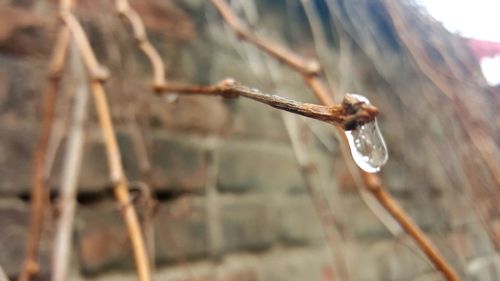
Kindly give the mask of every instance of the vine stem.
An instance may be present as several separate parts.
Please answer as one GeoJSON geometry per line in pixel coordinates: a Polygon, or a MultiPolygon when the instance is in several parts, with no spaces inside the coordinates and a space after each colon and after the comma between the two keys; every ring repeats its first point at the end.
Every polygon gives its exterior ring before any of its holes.
{"type": "Polygon", "coordinates": [[[158,94],[167,94],[171,93],[182,94],[191,94],[217,96],[221,96],[225,98],[231,98],[244,97],[266,104],[275,108],[304,116],[326,122],[337,126],[347,130],[351,130],[358,126],[374,120],[378,112],[377,108],[364,102],[360,102],[353,98],[347,97],[339,104],[332,104],[327,106],[308,103],[303,103],[276,95],[266,94],[255,88],[248,87],[228,78],[212,86],[203,86],[177,85],[169,84],[162,87],[158,94]]]}
{"type": "Polygon", "coordinates": [[[160,88],[166,84],[165,79],[165,66],[159,53],[155,47],[151,43],[148,38],[147,33],[142,20],[137,12],[132,8],[127,0],[116,0],[115,3],[116,10],[123,20],[128,21],[131,25],[133,34],[139,49],[148,59],[153,72],[153,88],[156,90],[160,88]]]}
{"type": "Polygon", "coordinates": [[[30,222],[25,255],[18,281],[28,281],[38,273],[40,269],[37,259],[38,248],[41,236],[46,205],[48,198],[48,192],[46,188],[46,160],[50,137],[52,130],[55,112],[57,96],[62,72],[64,65],[68,47],[70,34],[68,28],[62,28],[59,32],[50,63],[49,62],[48,80],[42,98],[41,121],[41,127],[37,143],[34,154],[33,165],[33,171],[31,195],[31,203],[30,222]]]}
{"type": "MultiPolygon", "coordinates": [[[[318,63],[312,62],[308,64],[299,64],[297,63],[305,60],[296,58],[299,57],[290,51],[281,48],[253,34],[237,16],[232,11],[226,1],[222,0],[211,0],[212,3],[222,16],[226,22],[233,30],[237,37],[248,42],[253,44],[285,64],[299,73],[303,76],[305,82],[317,98],[326,106],[334,106],[335,103],[332,96],[319,78],[320,68],[318,63]],[[318,66],[311,71],[310,65],[318,66]]],[[[452,281],[460,280],[458,275],[439,252],[427,236],[400,206],[395,199],[387,192],[378,175],[360,171],[365,187],[415,242],[426,255],[433,264],[437,270],[439,270],[447,280],[452,281]]],[[[341,127],[336,127],[344,145],[347,145],[347,140],[341,127]]]]}
{"type": "Polygon", "coordinates": [[[120,207],[120,209],[126,223],[126,227],[130,238],[134,255],[138,277],[139,281],[147,281],[151,280],[151,274],[149,261],[138,217],[134,207],[132,204],[127,180],[122,166],[121,157],[110,114],[103,83],[107,76],[107,71],[99,64],[84,32],[78,20],[70,12],[63,12],[62,17],[63,21],[70,30],[74,38],[86,66],[91,76],[90,88],[93,95],[100,125],[105,145],[108,164],[114,195],[120,207]]]}

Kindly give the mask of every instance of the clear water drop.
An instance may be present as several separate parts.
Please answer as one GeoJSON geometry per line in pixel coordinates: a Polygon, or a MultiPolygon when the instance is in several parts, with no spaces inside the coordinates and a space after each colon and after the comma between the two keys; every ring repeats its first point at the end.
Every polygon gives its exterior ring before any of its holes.
{"type": "MultiPolygon", "coordinates": [[[[352,156],[357,165],[363,170],[370,173],[374,173],[380,171],[381,167],[388,161],[388,151],[383,137],[378,127],[376,119],[373,121],[357,127],[355,130],[345,131],[346,136],[349,144],[352,156]]],[[[347,94],[360,101],[370,104],[369,100],[364,96],[356,94],[347,94]]]]}

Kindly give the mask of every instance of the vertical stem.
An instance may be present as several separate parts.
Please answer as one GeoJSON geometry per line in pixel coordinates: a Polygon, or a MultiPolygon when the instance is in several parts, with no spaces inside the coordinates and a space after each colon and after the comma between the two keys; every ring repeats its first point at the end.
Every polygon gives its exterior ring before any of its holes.
{"type": "Polygon", "coordinates": [[[95,80],[91,82],[91,87],[94,98],[98,116],[105,143],[108,163],[110,171],[110,175],[113,185],[113,191],[116,199],[121,209],[122,214],[126,222],[126,225],[132,245],[138,275],[140,281],[147,281],[151,280],[149,262],[138,218],[134,208],[131,202],[128,185],[124,173],[121,158],[110,115],[108,105],[103,87],[102,82],[95,80]]]}
{"type": "Polygon", "coordinates": [[[35,150],[33,162],[33,171],[31,195],[31,201],[30,226],[27,241],[25,257],[19,277],[18,281],[28,281],[39,272],[40,269],[37,260],[38,247],[43,225],[43,221],[45,208],[48,198],[48,193],[46,189],[46,179],[45,175],[46,167],[46,158],[52,127],[55,111],[57,95],[59,89],[60,75],[63,68],[69,40],[69,31],[64,27],[59,33],[52,57],[49,67],[49,79],[47,83],[42,97],[41,124],[40,133],[35,150]]]}
{"type": "Polygon", "coordinates": [[[58,205],[60,209],[60,216],[56,228],[56,232],[52,262],[52,281],[62,281],[67,280],[69,266],[71,257],[73,224],[76,206],[76,194],[80,168],[83,152],[84,134],[83,126],[86,119],[86,113],[89,93],[87,77],[80,55],[78,54],[75,44],[71,49],[71,67],[75,78],[76,91],[74,95],[73,107],[65,153],[63,164],[63,169],[60,184],[60,200],[58,205]]]}

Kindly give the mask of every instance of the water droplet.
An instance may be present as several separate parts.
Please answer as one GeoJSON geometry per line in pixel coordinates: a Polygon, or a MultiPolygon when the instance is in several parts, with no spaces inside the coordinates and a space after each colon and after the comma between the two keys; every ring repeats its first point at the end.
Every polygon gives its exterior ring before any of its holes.
{"type": "Polygon", "coordinates": [[[178,94],[165,94],[164,96],[163,94],[163,98],[166,102],[170,103],[174,103],[173,102],[177,101],[178,97],[178,94]]]}
{"type": "MultiPolygon", "coordinates": [[[[345,131],[346,136],[348,140],[352,156],[357,165],[363,170],[370,173],[374,173],[380,171],[381,167],[388,161],[388,151],[383,137],[378,127],[376,119],[373,121],[357,127],[355,130],[345,131]]],[[[370,104],[369,100],[364,96],[356,94],[347,94],[361,101],[370,104]]]]}

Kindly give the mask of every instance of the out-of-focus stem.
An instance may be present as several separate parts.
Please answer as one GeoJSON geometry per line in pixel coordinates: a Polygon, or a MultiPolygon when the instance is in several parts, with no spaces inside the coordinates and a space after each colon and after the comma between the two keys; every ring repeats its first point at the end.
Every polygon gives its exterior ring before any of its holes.
{"type": "Polygon", "coordinates": [[[38,247],[43,226],[43,219],[45,212],[45,208],[48,198],[48,192],[46,189],[46,178],[45,174],[46,168],[46,159],[55,111],[57,95],[59,88],[60,80],[68,47],[70,34],[68,28],[62,28],[59,32],[58,38],[54,47],[52,58],[49,67],[49,76],[42,98],[41,128],[33,160],[33,171],[31,197],[31,205],[30,224],[25,257],[19,277],[18,281],[28,281],[39,272],[40,269],[37,260],[38,247]]]}
{"type": "Polygon", "coordinates": [[[127,180],[125,176],[121,160],[121,156],[115,134],[103,85],[104,75],[104,68],[99,65],[94,53],[82,28],[78,21],[71,13],[67,12],[62,14],[62,18],[71,31],[80,52],[88,69],[92,76],[90,84],[90,88],[94,98],[97,113],[105,145],[107,158],[111,181],[113,185],[113,191],[124,218],[134,254],[138,277],[140,281],[147,281],[151,280],[151,274],[149,261],[139,221],[134,207],[132,204],[127,180]]]}
{"type": "Polygon", "coordinates": [[[83,68],[83,63],[76,49],[76,45],[73,45],[70,60],[72,72],[75,79],[75,90],[71,120],[70,122],[62,173],[60,184],[60,196],[58,204],[60,216],[56,228],[56,232],[52,262],[52,281],[62,281],[67,280],[72,249],[72,245],[71,241],[73,229],[76,204],[76,193],[81,162],[83,153],[84,133],[83,127],[86,117],[87,103],[89,94],[88,83],[88,79],[83,68]]]}
{"type": "Polygon", "coordinates": [[[155,47],[151,44],[147,36],[147,33],[144,27],[144,25],[140,17],[136,11],[130,7],[130,3],[126,0],[117,0],[115,3],[116,8],[121,17],[129,22],[132,28],[134,36],[136,40],[138,47],[148,59],[151,65],[153,72],[153,89],[158,90],[161,86],[165,85],[165,67],[163,62],[158,52],[155,47]]]}

